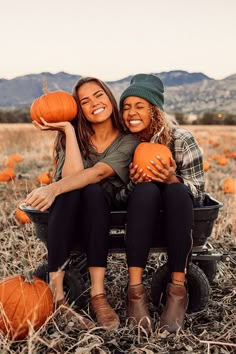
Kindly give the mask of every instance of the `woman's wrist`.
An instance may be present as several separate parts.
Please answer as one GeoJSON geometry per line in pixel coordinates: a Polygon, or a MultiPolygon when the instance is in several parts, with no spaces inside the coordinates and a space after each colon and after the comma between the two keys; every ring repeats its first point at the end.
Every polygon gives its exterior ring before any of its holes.
{"type": "Polygon", "coordinates": [[[67,122],[69,123],[65,126],[64,133],[66,134],[70,134],[71,132],[75,133],[74,127],[73,127],[71,123],[67,122]]]}
{"type": "Polygon", "coordinates": [[[167,184],[177,183],[181,183],[181,182],[178,177],[174,174],[175,175],[172,175],[171,179],[167,181],[167,184]]]}

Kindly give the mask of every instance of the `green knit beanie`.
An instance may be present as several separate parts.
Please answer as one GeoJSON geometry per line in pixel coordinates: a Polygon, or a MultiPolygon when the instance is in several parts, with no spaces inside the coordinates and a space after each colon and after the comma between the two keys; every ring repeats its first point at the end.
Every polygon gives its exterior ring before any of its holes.
{"type": "Polygon", "coordinates": [[[120,100],[120,110],[122,110],[123,104],[124,99],[130,96],[134,96],[142,98],[150,102],[152,105],[157,106],[164,112],[163,106],[164,102],[164,87],[162,81],[156,76],[152,74],[138,74],[132,77],[130,82],[130,86],[126,89],[124,91],[121,95],[120,100]]]}

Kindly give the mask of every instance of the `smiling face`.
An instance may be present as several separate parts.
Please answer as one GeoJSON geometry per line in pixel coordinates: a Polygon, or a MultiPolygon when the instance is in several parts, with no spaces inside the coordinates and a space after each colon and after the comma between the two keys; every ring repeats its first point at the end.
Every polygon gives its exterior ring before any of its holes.
{"type": "Polygon", "coordinates": [[[95,82],[91,81],[91,82],[86,83],[79,87],[77,91],[78,98],[84,115],[88,121],[94,124],[102,123],[106,121],[111,118],[112,110],[113,110],[111,101],[103,89],[95,82]]]}
{"type": "Polygon", "coordinates": [[[123,103],[122,115],[125,126],[133,133],[141,133],[139,132],[145,131],[149,128],[151,121],[151,113],[152,105],[146,100],[138,97],[132,96],[126,98],[125,99],[123,103]]]}

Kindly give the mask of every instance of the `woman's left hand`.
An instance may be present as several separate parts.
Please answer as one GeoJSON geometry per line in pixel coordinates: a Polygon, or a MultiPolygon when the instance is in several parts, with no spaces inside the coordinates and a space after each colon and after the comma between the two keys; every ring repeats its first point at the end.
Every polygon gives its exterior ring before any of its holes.
{"type": "Polygon", "coordinates": [[[139,169],[138,166],[131,163],[129,166],[130,176],[130,180],[135,184],[136,184],[144,182],[149,182],[151,181],[149,177],[148,177],[146,173],[143,173],[143,169],[139,169]]]}
{"type": "Polygon", "coordinates": [[[31,206],[37,210],[44,211],[48,209],[52,204],[56,198],[56,194],[52,184],[49,184],[51,185],[40,187],[38,188],[33,190],[29,193],[24,201],[25,204],[31,206]]]}
{"type": "Polygon", "coordinates": [[[156,159],[160,161],[163,166],[162,168],[157,162],[151,160],[150,162],[151,166],[147,166],[148,170],[153,173],[151,174],[146,175],[153,181],[165,183],[169,183],[180,182],[178,178],[175,176],[176,164],[175,160],[172,157],[171,160],[170,166],[160,157],[159,156],[155,156],[156,159]]]}

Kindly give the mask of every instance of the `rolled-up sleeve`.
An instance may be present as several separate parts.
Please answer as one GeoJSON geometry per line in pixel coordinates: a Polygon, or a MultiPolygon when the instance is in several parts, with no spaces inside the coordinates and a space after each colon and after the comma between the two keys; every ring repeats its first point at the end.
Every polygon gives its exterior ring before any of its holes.
{"type": "Polygon", "coordinates": [[[189,189],[196,200],[200,200],[204,197],[205,179],[203,165],[203,156],[202,151],[199,146],[196,140],[191,133],[187,131],[176,137],[178,138],[175,141],[175,158],[177,166],[176,174],[189,189]]]}

